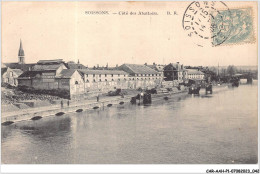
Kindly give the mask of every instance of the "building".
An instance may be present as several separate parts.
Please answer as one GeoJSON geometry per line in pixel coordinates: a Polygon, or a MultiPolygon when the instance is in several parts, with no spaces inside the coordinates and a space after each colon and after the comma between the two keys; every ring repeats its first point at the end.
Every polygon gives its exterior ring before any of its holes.
{"type": "Polygon", "coordinates": [[[61,71],[65,69],[68,69],[65,65],[62,59],[57,59],[53,60],[42,60],[38,61],[36,65],[34,66],[32,70],[28,71],[26,71],[18,77],[18,85],[21,86],[25,86],[32,87],[36,89],[54,89],[59,88],[59,87],[55,80],[55,77],[60,75],[61,71]]]}
{"type": "Polygon", "coordinates": [[[62,69],[57,75],[53,70],[49,70],[27,71],[22,74],[18,77],[18,85],[20,86],[24,86],[31,87],[35,89],[47,90],[60,89],[68,92],[71,98],[74,96],[79,95],[84,93],[84,83],[82,74],[77,70],[71,69],[62,69]]]}
{"type": "Polygon", "coordinates": [[[20,75],[18,81],[19,86],[23,86],[32,87],[36,89],[46,89],[44,90],[60,89],[65,90],[69,92],[71,98],[78,95],[94,93],[107,92],[113,90],[117,88],[123,89],[127,89],[128,85],[127,81],[128,75],[126,72],[117,70],[99,70],[77,69],[68,69],[68,65],[64,63],[62,59],[57,59],[55,60],[42,60],[37,62],[32,71],[27,71],[20,75]]]}
{"type": "Polygon", "coordinates": [[[129,75],[129,83],[128,87],[134,89],[143,88],[141,89],[153,88],[161,85],[161,83],[163,79],[163,77],[161,73],[145,65],[131,64],[124,64],[118,67],[118,69],[127,72],[129,75]]]}
{"type": "Polygon", "coordinates": [[[86,70],[80,69],[82,70],[78,70],[83,74],[84,74],[84,88],[85,94],[91,93],[102,92],[106,92],[117,89],[127,89],[128,87],[128,73],[118,70],[86,70]]]}
{"type": "Polygon", "coordinates": [[[177,83],[181,83],[185,82],[186,78],[187,80],[188,75],[187,70],[183,67],[185,66],[181,65],[178,61],[177,63],[171,63],[164,67],[164,80],[167,81],[173,81],[177,83]]]}
{"type": "Polygon", "coordinates": [[[58,83],[59,90],[60,89],[64,89],[68,91],[69,91],[70,95],[71,98],[76,97],[85,93],[84,86],[84,76],[80,71],[73,69],[63,69],[60,73],[60,74],[55,77],[55,79],[58,83]]]}
{"type": "MultiPolygon", "coordinates": [[[[59,75],[64,69],[68,69],[63,60],[61,59],[55,59],[53,60],[41,60],[37,62],[38,63],[34,65],[31,70],[26,71],[18,78],[23,77],[30,77],[34,78],[34,75],[37,75],[37,77],[41,77],[42,79],[41,83],[42,82],[53,81],[53,78],[59,75]]],[[[36,86],[42,84],[32,84],[27,86],[35,87],[37,88],[36,86]]],[[[42,85],[44,86],[46,85],[42,85]]],[[[42,87],[44,88],[46,87],[42,87]]]]}
{"type": "Polygon", "coordinates": [[[18,77],[24,72],[20,69],[12,69],[8,67],[9,68],[4,68],[0,69],[3,71],[1,71],[2,77],[2,82],[10,84],[12,86],[18,86],[18,77]]]}
{"type": "Polygon", "coordinates": [[[196,69],[187,69],[188,77],[188,79],[195,80],[204,80],[205,74],[202,72],[196,69]]]}

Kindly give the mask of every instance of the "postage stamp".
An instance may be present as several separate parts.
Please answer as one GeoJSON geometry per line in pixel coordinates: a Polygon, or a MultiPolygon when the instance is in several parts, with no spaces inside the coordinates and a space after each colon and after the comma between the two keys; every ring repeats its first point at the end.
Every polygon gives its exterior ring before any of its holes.
{"type": "Polygon", "coordinates": [[[189,5],[185,11],[183,18],[183,29],[188,32],[188,36],[199,46],[211,45],[212,46],[235,44],[251,43],[255,41],[253,23],[253,15],[252,8],[246,8],[230,9],[225,3],[220,1],[200,2],[194,2],[189,5]]]}
{"type": "Polygon", "coordinates": [[[235,44],[250,43],[255,41],[254,33],[253,22],[252,8],[247,8],[235,9],[231,9],[228,11],[224,10],[219,12],[216,16],[212,18],[211,22],[211,26],[218,28],[219,29],[213,30],[212,31],[212,45],[215,46],[222,44],[226,45],[227,44],[235,44]],[[227,37],[224,41],[223,43],[223,37],[227,37]],[[220,33],[218,32],[221,31],[220,33]]]}

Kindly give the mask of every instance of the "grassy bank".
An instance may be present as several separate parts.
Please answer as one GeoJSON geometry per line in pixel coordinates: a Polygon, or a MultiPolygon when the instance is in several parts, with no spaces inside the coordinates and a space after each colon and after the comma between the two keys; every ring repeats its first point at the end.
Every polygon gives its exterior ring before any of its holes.
{"type": "Polygon", "coordinates": [[[40,94],[27,92],[24,92],[15,87],[7,88],[9,87],[1,87],[1,104],[13,104],[20,101],[31,100],[47,100],[49,101],[53,100],[62,99],[59,97],[46,94],[40,94]]]}

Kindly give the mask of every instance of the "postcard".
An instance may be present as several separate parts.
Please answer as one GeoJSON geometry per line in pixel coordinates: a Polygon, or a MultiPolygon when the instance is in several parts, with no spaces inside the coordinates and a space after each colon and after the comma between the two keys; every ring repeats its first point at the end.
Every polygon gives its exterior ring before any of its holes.
{"type": "Polygon", "coordinates": [[[1,164],[258,164],[258,13],[257,2],[222,1],[130,2],[79,2],[75,1],[61,2],[26,1],[22,2],[2,2],[1,113],[1,164]]]}

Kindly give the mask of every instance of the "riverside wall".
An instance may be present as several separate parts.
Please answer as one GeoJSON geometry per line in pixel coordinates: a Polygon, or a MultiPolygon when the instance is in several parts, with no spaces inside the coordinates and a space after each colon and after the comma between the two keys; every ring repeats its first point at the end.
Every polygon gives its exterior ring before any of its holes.
{"type": "MultiPolygon", "coordinates": [[[[42,107],[31,109],[24,110],[12,112],[5,112],[1,113],[1,123],[8,122],[8,121],[15,122],[27,120],[29,120],[34,117],[39,116],[43,117],[54,116],[58,113],[61,112],[65,113],[70,113],[77,112],[75,111],[82,108],[83,112],[87,110],[94,110],[94,106],[99,108],[95,109],[96,110],[102,110],[108,107],[107,104],[112,104],[111,108],[112,107],[118,105],[122,102],[124,102],[123,105],[128,104],[129,104],[132,96],[126,96],[123,98],[119,97],[115,98],[115,97],[108,98],[108,100],[96,102],[90,101],[87,100],[78,102],[79,103],[70,104],[70,106],[66,106],[66,103],[64,103],[64,107],[60,108],[62,107],[60,105],[56,105],[48,107],[42,107]]],[[[165,95],[166,96],[170,98],[179,97],[184,95],[188,95],[186,90],[182,91],[176,92],[161,94],[156,94],[152,95],[152,101],[157,101],[164,100],[165,95]]]]}
{"type": "Polygon", "coordinates": [[[1,123],[8,121],[12,121],[15,122],[19,121],[28,120],[36,116],[46,117],[49,116],[54,116],[56,113],[61,112],[67,113],[76,112],[76,110],[80,109],[87,110],[93,109],[93,107],[100,107],[96,110],[104,109],[103,108],[107,107],[108,104],[117,105],[119,105],[120,102],[129,103],[130,103],[130,101],[131,97],[127,97],[123,98],[118,98],[105,101],[95,102],[90,102],[92,103],[82,101],[82,102],[74,104],[75,105],[66,106],[62,107],[59,105],[47,108],[40,108],[39,106],[39,110],[32,110],[28,109],[28,112],[25,112],[19,113],[19,111],[9,113],[7,112],[1,113],[2,117],[1,118],[1,123]]]}

